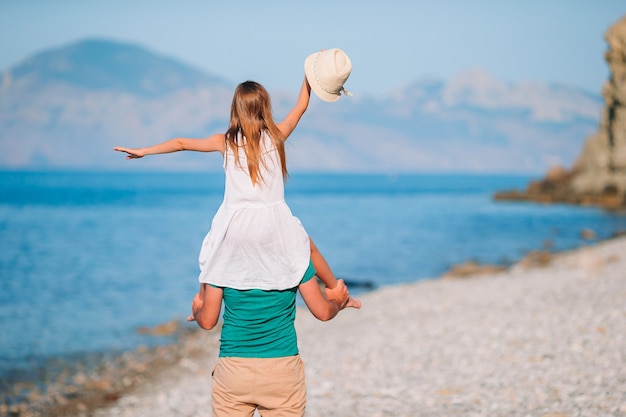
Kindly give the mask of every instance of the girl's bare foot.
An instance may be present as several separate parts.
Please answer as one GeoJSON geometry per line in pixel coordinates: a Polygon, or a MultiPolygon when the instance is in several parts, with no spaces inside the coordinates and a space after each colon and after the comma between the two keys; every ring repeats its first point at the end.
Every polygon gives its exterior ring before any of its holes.
{"type": "Polygon", "coordinates": [[[362,305],[361,301],[350,296],[346,305],[346,307],[360,309],[362,305]]]}

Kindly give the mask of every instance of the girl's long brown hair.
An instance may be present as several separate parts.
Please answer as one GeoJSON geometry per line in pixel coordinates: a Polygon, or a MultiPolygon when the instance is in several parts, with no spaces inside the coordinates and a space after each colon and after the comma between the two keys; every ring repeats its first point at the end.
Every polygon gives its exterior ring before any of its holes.
{"type": "Polygon", "coordinates": [[[282,134],[273,120],[270,97],[265,88],[257,82],[247,81],[238,85],[233,96],[229,127],[225,134],[226,146],[232,150],[235,156],[236,164],[240,165],[239,156],[239,150],[242,145],[246,154],[249,172],[253,185],[263,180],[260,168],[264,164],[260,139],[264,131],[268,131],[269,135],[279,154],[282,170],[283,178],[286,179],[288,174],[286,164],[284,141],[282,134]],[[238,132],[245,138],[245,143],[237,143],[238,132]]]}

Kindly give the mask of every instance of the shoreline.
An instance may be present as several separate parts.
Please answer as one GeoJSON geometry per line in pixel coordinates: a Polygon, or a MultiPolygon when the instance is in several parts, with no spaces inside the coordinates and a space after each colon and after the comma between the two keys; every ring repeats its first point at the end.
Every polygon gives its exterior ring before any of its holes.
{"type": "MultiPolygon", "coordinates": [[[[351,415],[429,415],[399,411],[397,406],[378,406],[374,397],[386,404],[392,399],[403,402],[384,387],[399,379],[397,386],[402,387],[404,380],[383,367],[361,376],[359,371],[378,364],[394,365],[414,377],[410,371],[427,370],[432,366],[446,364],[438,361],[429,366],[423,362],[425,358],[436,359],[437,355],[417,345],[414,350],[404,351],[402,346],[386,345],[371,338],[389,342],[398,338],[410,346],[416,342],[406,332],[389,334],[389,320],[419,327],[430,317],[439,322],[440,329],[430,329],[430,335],[440,339],[432,348],[443,353],[460,342],[445,337],[444,328],[456,332],[462,342],[469,336],[454,326],[455,320],[468,321],[461,314],[464,307],[476,307],[477,301],[462,297],[465,291],[475,291],[482,285],[487,294],[506,286],[519,286],[524,280],[538,288],[527,291],[540,291],[550,280],[541,279],[547,275],[556,277],[555,281],[567,280],[567,275],[575,275],[582,285],[589,279],[602,279],[605,274],[621,285],[622,292],[616,294],[626,304],[626,278],[613,270],[620,267],[626,272],[626,236],[618,236],[566,251],[552,254],[548,263],[531,263],[520,260],[505,270],[495,271],[485,275],[478,272],[452,279],[440,277],[408,283],[385,286],[360,294],[364,307],[361,311],[347,310],[329,323],[316,322],[304,309],[299,308],[296,322],[301,353],[306,364],[309,393],[308,415],[350,415],[325,413],[320,411],[345,407],[340,398],[361,411],[351,415]],[[325,367],[328,355],[323,349],[330,346],[336,353],[334,366],[340,370],[339,377],[325,367]],[[376,380],[379,388],[365,396],[359,392],[359,380],[376,380]],[[447,295],[435,304],[420,308],[418,300],[427,304],[434,302],[421,299],[428,292],[433,299],[447,295]],[[460,302],[457,306],[448,298],[453,294],[460,302]],[[329,336],[328,344],[315,341],[329,336]],[[359,343],[359,338],[367,338],[369,342],[359,343]],[[362,403],[369,404],[367,413],[362,403]]],[[[51,385],[49,392],[29,395],[29,404],[0,405],[0,416],[87,416],[102,417],[132,415],[150,398],[174,391],[184,396],[202,396],[202,392],[184,394],[185,380],[204,381],[204,385],[210,387],[210,369],[216,360],[219,347],[219,328],[209,332],[183,326],[182,331],[172,343],[152,348],[141,348],[122,354],[100,374],[76,374],[68,381],[51,385]]],[[[440,412],[456,416],[454,402],[475,392],[459,383],[443,383],[434,394],[433,416],[440,412]]],[[[528,302],[518,293],[503,312],[511,314],[511,309],[523,309],[528,302]]],[[[546,340],[534,334],[524,336],[525,329],[517,329],[520,333],[515,342],[523,346],[527,340],[546,340]]],[[[607,323],[596,325],[594,336],[605,336],[615,330],[607,323]]],[[[613,408],[626,414],[626,389],[616,393],[624,401],[613,408]]],[[[501,313],[496,305],[481,307],[488,316],[501,313]]],[[[546,362],[545,356],[530,357],[529,364],[546,362]]],[[[558,305],[535,309],[535,314],[542,315],[558,305]]],[[[409,404],[412,391],[399,387],[409,404]]],[[[201,403],[210,410],[210,394],[201,403]]],[[[577,290],[562,284],[558,289],[562,291],[577,290]]],[[[183,405],[179,404],[169,414],[176,410],[181,415],[194,415],[179,412],[183,405]]],[[[465,347],[464,355],[472,355],[475,351],[465,347]]],[[[484,415],[518,415],[495,412],[484,415]]],[[[626,366],[622,357],[615,366],[626,366]]],[[[162,413],[149,415],[168,415],[164,404],[162,413]]],[[[473,401],[473,407],[480,409],[484,406],[473,401]]],[[[481,323],[464,323],[471,328],[481,323]]],[[[421,398],[426,404],[433,399],[421,398]]],[[[422,389],[433,389],[427,383],[422,389]]],[[[500,329],[500,333],[507,334],[507,329],[500,329]]],[[[480,346],[480,340],[475,340],[476,346],[480,346]]]]}

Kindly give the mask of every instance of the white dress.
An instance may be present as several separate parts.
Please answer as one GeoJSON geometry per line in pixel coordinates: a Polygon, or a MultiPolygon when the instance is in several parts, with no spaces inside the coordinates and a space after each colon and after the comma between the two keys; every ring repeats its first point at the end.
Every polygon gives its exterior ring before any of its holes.
{"type": "Polygon", "coordinates": [[[279,155],[268,134],[264,132],[261,139],[265,167],[261,166],[262,178],[256,185],[252,184],[247,166],[247,161],[244,149],[240,148],[239,154],[240,164],[236,164],[234,154],[227,146],[224,159],[225,181],[224,199],[213,219],[211,229],[204,238],[199,257],[200,274],[198,281],[224,287],[243,289],[282,290],[297,286],[308,268],[310,260],[310,248],[309,237],[298,218],[294,217],[284,198],[284,185],[279,155]]]}

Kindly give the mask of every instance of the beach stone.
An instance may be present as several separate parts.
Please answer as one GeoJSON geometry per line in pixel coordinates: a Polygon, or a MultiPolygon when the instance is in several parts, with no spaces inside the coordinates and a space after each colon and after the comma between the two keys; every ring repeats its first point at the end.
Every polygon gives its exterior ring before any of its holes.
{"type": "Polygon", "coordinates": [[[169,336],[175,334],[180,328],[180,324],[177,320],[173,320],[168,322],[157,325],[153,327],[147,327],[143,326],[136,329],[139,334],[144,334],[156,336],[169,336]]]}
{"type": "Polygon", "coordinates": [[[475,261],[468,261],[454,266],[448,271],[441,276],[444,278],[459,278],[472,276],[479,275],[487,275],[492,274],[503,271],[508,268],[505,266],[497,265],[481,264],[475,261]]]}
{"type": "MultiPolygon", "coordinates": [[[[383,287],[361,296],[362,310],[347,309],[329,322],[319,322],[303,309],[298,309],[296,320],[300,350],[305,366],[307,382],[307,416],[461,417],[474,416],[497,417],[612,417],[626,414],[626,331],[626,273],[626,235],[564,253],[551,254],[550,262],[543,266],[521,267],[519,263],[506,270],[489,275],[476,275],[471,279],[435,279],[406,284],[383,287]]],[[[133,382],[129,391],[118,391],[109,404],[86,412],[90,417],[155,417],[211,415],[211,371],[217,360],[220,331],[195,331],[169,350],[155,349],[149,353],[172,359],[154,374],[142,375],[143,382],[133,382]]]]}
{"type": "Polygon", "coordinates": [[[596,238],[596,232],[591,229],[586,228],[581,231],[581,237],[584,239],[588,240],[592,240],[596,238]]]}

